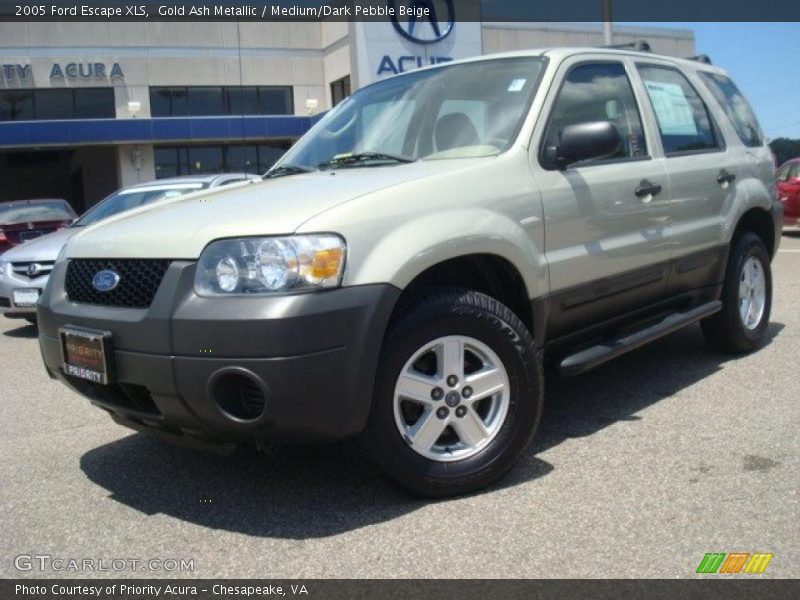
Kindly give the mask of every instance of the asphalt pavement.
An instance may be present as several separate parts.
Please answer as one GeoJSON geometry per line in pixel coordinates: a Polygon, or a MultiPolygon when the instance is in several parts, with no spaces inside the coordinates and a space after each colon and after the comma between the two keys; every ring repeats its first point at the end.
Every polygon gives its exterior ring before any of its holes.
{"type": "Polygon", "coordinates": [[[0,318],[0,576],[71,577],[94,573],[68,570],[70,559],[92,561],[96,575],[203,577],[644,577],[691,578],[706,552],[766,552],[774,555],[762,577],[800,577],[800,390],[800,235],[785,235],[773,265],[775,294],[768,344],[756,353],[737,359],[716,354],[704,342],[698,325],[681,331],[574,380],[548,379],[546,412],[537,438],[509,477],[485,492],[452,500],[427,502],[411,497],[375,475],[351,445],[279,447],[269,456],[245,452],[221,458],[171,446],[115,425],[107,415],[47,376],[40,362],[35,326],[0,318]],[[169,571],[183,560],[186,571],[169,571]]]}

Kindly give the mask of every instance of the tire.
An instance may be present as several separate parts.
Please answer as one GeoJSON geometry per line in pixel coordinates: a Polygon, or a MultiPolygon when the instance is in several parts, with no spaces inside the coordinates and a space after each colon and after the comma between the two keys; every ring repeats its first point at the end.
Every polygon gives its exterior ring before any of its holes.
{"type": "MultiPolygon", "coordinates": [[[[761,238],[748,231],[735,239],[730,253],[721,295],[722,310],[701,323],[704,335],[711,346],[722,352],[736,354],[748,353],[758,348],[763,342],[769,322],[772,298],[772,283],[769,254],[761,238]],[[750,287],[745,281],[750,273],[751,280],[759,280],[759,275],[753,277],[751,269],[754,262],[763,275],[763,307],[744,318],[740,309],[745,303],[740,296],[750,287]],[[747,318],[752,319],[747,323],[747,318]]],[[[758,292],[754,292],[753,299],[759,296],[758,292]]],[[[754,308],[759,308],[757,303],[754,308]]]]}
{"type": "Polygon", "coordinates": [[[389,331],[381,352],[372,407],[361,445],[366,457],[394,481],[422,496],[443,497],[467,493],[485,487],[505,474],[527,446],[538,425],[543,405],[543,379],[540,360],[530,333],[517,316],[500,302],[481,293],[446,288],[425,293],[402,312],[389,331]],[[421,375],[427,385],[432,381],[440,382],[433,387],[425,387],[411,400],[402,399],[406,381],[415,381],[421,375]],[[444,365],[460,354],[461,380],[454,386],[444,365]],[[431,444],[422,433],[423,416],[431,420],[431,444]],[[449,414],[442,422],[435,421],[443,407],[449,414]],[[444,427],[444,432],[436,438],[437,427],[444,427]],[[476,415],[482,425],[475,429],[476,415]],[[424,401],[429,390],[430,401],[424,401]],[[432,390],[439,386],[441,394],[432,390]]]}

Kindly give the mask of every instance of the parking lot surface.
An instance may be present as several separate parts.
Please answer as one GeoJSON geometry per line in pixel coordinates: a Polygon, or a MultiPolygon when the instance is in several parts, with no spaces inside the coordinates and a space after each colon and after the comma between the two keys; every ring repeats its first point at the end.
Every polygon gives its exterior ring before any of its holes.
{"type": "Polygon", "coordinates": [[[46,376],[40,362],[35,328],[22,321],[0,320],[0,576],[92,576],[92,572],[17,570],[14,558],[26,554],[110,562],[114,559],[192,559],[194,571],[123,570],[125,576],[258,577],[691,577],[706,552],[765,552],[775,554],[762,577],[800,577],[800,516],[798,490],[800,467],[800,235],[785,235],[774,263],[774,302],[768,345],[752,355],[734,358],[717,355],[704,342],[698,325],[674,334],[577,379],[548,378],[546,412],[537,438],[510,475],[486,492],[451,500],[425,503],[381,480],[364,464],[352,444],[317,447],[280,447],[269,456],[244,452],[225,458],[170,446],[116,425],[101,411],[46,376]]]}

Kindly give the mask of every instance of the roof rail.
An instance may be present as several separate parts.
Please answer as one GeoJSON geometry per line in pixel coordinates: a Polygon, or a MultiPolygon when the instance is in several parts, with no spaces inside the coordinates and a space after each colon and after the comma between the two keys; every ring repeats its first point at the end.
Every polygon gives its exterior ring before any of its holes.
{"type": "Polygon", "coordinates": [[[689,60],[695,61],[710,65],[713,64],[709,56],[705,54],[700,54],[688,57],[686,58],[689,60]]]}
{"type": "Polygon", "coordinates": [[[602,47],[613,49],[631,49],[636,51],[645,52],[651,52],[652,50],[650,44],[645,40],[639,40],[627,43],[607,45],[602,47]]]}

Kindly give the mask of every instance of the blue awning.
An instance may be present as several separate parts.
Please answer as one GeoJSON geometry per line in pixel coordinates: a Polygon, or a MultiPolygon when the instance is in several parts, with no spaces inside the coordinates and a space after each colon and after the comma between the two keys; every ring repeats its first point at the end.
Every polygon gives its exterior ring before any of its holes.
{"type": "Polygon", "coordinates": [[[322,115],[310,116],[250,116],[178,117],[162,118],[25,121],[0,122],[0,148],[35,146],[61,146],[109,144],[192,142],[214,141],[237,142],[255,142],[271,139],[301,137],[322,115]]]}

